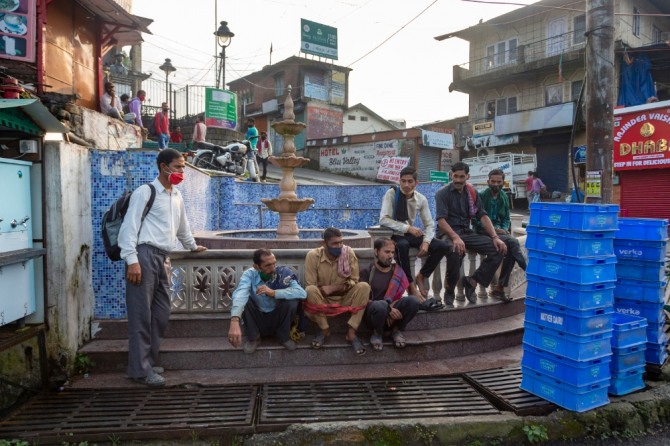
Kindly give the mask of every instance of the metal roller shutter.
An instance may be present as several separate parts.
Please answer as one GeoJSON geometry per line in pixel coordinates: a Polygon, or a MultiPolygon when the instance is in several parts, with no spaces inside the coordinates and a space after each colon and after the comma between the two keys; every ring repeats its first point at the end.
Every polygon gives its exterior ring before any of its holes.
{"type": "Polygon", "coordinates": [[[621,197],[621,216],[627,217],[665,218],[670,220],[670,196],[664,186],[670,183],[670,169],[647,169],[649,170],[631,171],[623,171],[619,173],[621,197]]]}
{"type": "Polygon", "coordinates": [[[430,178],[430,170],[440,170],[440,158],[442,149],[429,148],[425,147],[421,147],[419,153],[418,180],[421,182],[428,182],[430,178]]]}

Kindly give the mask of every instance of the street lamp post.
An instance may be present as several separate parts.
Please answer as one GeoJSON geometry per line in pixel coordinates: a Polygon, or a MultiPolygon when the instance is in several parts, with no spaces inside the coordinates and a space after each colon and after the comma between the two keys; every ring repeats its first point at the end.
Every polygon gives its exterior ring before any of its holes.
{"type": "Polygon", "coordinates": [[[216,85],[216,89],[220,86],[225,89],[225,50],[230,44],[234,35],[230,30],[227,25],[227,21],[221,21],[219,27],[215,33],[219,45],[222,49],[220,56],[220,63],[219,76],[217,76],[216,85]],[[222,78],[222,83],[219,82],[220,78],[222,78]]]}
{"type": "Polygon", "coordinates": [[[159,69],[165,72],[166,78],[166,87],[165,85],[166,93],[166,102],[170,105],[169,90],[168,77],[170,73],[176,72],[176,68],[171,64],[171,59],[167,58],[166,58],[164,63],[160,66],[159,65],[159,69]]]}

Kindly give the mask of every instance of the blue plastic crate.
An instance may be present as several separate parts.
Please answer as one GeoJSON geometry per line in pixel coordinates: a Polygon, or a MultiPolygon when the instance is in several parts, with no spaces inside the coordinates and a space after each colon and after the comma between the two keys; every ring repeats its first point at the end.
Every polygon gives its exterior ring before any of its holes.
{"type": "Polygon", "coordinates": [[[526,307],[525,318],[527,322],[580,336],[595,334],[612,330],[612,323],[613,309],[609,307],[587,310],[574,310],[530,298],[526,298],[525,303],[526,307]]]}
{"type": "Polygon", "coordinates": [[[633,369],[615,374],[612,375],[608,392],[610,394],[619,396],[626,395],[638,390],[644,389],[646,385],[644,384],[643,375],[645,370],[644,366],[639,368],[633,369]]]}
{"type": "Polygon", "coordinates": [[[668,357],[667,347],[667,343],[657,344],[647,343],[645,353],[645,359],[647,363],[660,365],[664,364],[668,357]]]}
{"type": "Polygon", "coordinates": [[[663,309],[663,303],[653,303],[635,300],[622,299],[615,296],[614,303],[614,309],[616,313],[636,316],[645,318],[649,324],[657,324],[665,321],[665,315],[663,309]]]}
{"type": "Polygon", "coordinates": [[[577,258],[550,254],[533,251],[529,251],[527,273],[534,275],[576,284],[590,284],[616,281],[616,257],[612,256],[599,258],[577,258]]]}
{"type": "Polygon", "coordinates": [[[667,342],[667,336],[665,332],[663,323],[655,323],[649,325],[646,330],[647,342],[652,343],[659,344],[667,342]]]}
{"type": "Polygon", "coordinates": [[[667,282],[665,281],[660,282],[623,279],[619,278],[616,283],[614,293],[616,297],[624,299],[635,300],[653,303],[663,303],[665,298],[665,289],[667,282]]]}
{"type": "Polygon", "coordinates": [[[612,347],[617,348],[623,348],[642,343],[646,341],[647,339],[646,329],[648,324],[645,318],[622,314],[613,314],[613,336],[611,339],[612,347]]]}
{"type": "Polygon", "coordinates": [[[594,309],[612,305],[614,297],[614,283],[610,282],[594,284],[580,285],[527,274],[527,282],[526,295],[536,299],[556,304],[567,308],[579,310],[594,309]]]}
{"type": "Polygon", "coordinates": [[[644,342],[621,349],[616,348],[612,348],[612,355],[610,365],[610,370],[614,372],[620,372],[644,366],[646,362],[645,354],[646,348],[646,342],[644,342]]]}
{"type": "Polygon", "coordinates": [[[528,368],[522,366],[522,379],[520,388],[526,391],[566,409],[577,412],[584,412],[605,405],[609,403],[607,392],[610,380],[606,379],[588,386],[578,387],[570,385],[555,379],[550,378],[528,368]]]}
{"type": "Polygon", "coordinates": [[[652,241],[668,241],[668,236],[667,228],[668,226],[668,219],[638,218],[619,218],[618,223],[618,230],[616,233],[616,238],[621,239],[652,241]]]}
{"type": "Polygon", "coordinates": [[[590,257],[609,256],[614,254],[614,231],[600,231],[596,232],[574,231],[529,226],[526,228],[527,234],[525,247],[530,250],[533,250],[561,255],[577,257],[590,257]]]}
{"type": "Polygon", "coordinates": [[[667,241],[653,241],[635,240],[615,238],[613,241],[614,253],[618,259],[627,259],[645,261],[664,261],[666,256],[667,241]]]}
{"type": "Polygon", "coordinates": [[[557,379],[573,386],[581,386],[590,385],[610,377],[610,369],[609,364],[611,360],[611,356],[604,357],[588,361],[576,361],[557,355],[545,352],[531,346],[525,345],[521,365],[552,378],[557,379]]]}
{"type": "Polygon", "coordinates": [[[612,351],[610,339],[613,333],[611,330],[596,334],[585,336],[578,336],[568,333],[551,329],[527,322],[524,325],[524,330],[523,343],[541,350],[559,355],[563,357],[577,361],[588,361],[597,359],[611,355],[612,351]]]}
{"type": "Polygon", "coordinates": [[[530,217],[529,224],[533,226],[583,231],[599,231],[614,230],[618,229],[618,220],[617,215],[619,211],[619,206],[615,205],[579,204],[557,203],[540,203],[530,203],[530,217]]]}
{"type": "Polygon", "coordinates": [[[618,279],[622,279],[659,282],[663,281],[665,277],[665,262],[650,262],[626,259],[618,259],[616,265],[616,274],[618,279]]]}

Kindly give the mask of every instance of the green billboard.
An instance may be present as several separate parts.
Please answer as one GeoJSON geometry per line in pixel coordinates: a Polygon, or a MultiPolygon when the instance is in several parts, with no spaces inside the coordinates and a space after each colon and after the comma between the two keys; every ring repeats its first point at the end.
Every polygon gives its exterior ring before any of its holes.
{"type": "Polygon", "coordinates": [[[237,125],[237,97],[235,93],[227,90],[212,88],[206,88],[205,107],[205,123],[207,127],[235,129],[237,125]]]}
{"type": "Polygon", "coordinates": [[[305,19],[301,19],[301,52],[327,58],[337,60],[337,29],[329,26],[310,21],[305,19]]]}

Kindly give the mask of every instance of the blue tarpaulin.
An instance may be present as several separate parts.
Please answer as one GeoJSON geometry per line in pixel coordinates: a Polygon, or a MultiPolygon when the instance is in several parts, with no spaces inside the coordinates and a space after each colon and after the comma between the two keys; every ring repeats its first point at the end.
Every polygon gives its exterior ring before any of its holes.
{"type": "Polygon", "coordinates": [[[648,58],[642,54],[636,54],[628,59],[629,64],[625,55],[622,59],[620,74],[620,85],[617,105],[626,107],[639,105],[647,103],[649,99],[656,96],[656,92],[651,72],[652,65],[648,58]]]}

